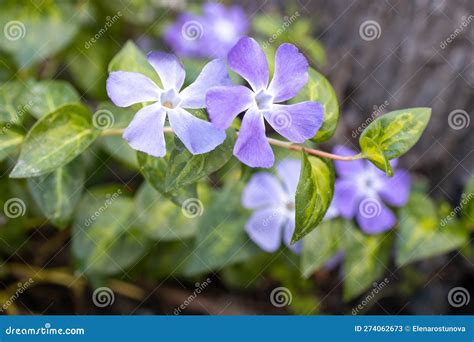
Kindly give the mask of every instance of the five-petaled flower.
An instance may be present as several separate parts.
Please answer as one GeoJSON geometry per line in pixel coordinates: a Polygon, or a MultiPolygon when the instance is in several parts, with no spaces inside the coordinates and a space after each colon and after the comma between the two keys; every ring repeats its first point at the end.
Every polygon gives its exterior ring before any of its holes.
{"type": "MultiPolygon", "coordinates": [[[[393,177],[389,177],[383,172],[377,168],[368,161],[362,160],[355,160],[350,162],[342,161],[335,161],[335,165],[336,171],[339,177],[336,181],[333,203],[337,208],[341,216],[347,219],[351,219],[355,217],[363,232],[370,234],[375,234],[383,232],[393,227],[396,222],[396,216],[383,202],[395,207],[400,207],[406,204],[408,200],[410,189],[410,179],[408,171],[397,169],[393,177]]],[[[357,152],[342,146],[335,146],[334,153],[345,156],[355,155],[357,152]]],[[[391,160],[391,164],[394,169],[398,160],[391,160]]]]}
{"type": "Polygon", "coordinates": [[[123,71],[111,72],[107,81],[107,93],[114,104],[120,107],[127,107],[136,103],[153,102],[139,110],[123,135],[132,148],[146,153],[156,157],[163,157],[166,153],[166,149],[163,128],[167,116],[172,130],[192,154],[200,154],[208,152],[214,149],[224,141],[226,136],[225,132],[207,121],[199,119],[184,108],[194,109],[205,108],[205,93],[212,86],[230,84],[230,79],[224,61],[217,59],[210,62],[204,67],[201,73],[193,83],[181,91],[185,78],[185,71],[181,63],[174,55],[160,52],[149,52],[148,60],[160,78],[163,89],[158,86],[151,79],[140,73],[123,71]]]}
{"type": "MultiPolygon", "coordinates": [[[[255,210],[247,223],[245,228],[251,239],[262,249],[267,252],[274,252],[280,247],[282,239],[287,246],[295,253],[299,253],[302,247],[302,242],[299,241],[290,246],[291,239],[295,228],[295,197],[301,169],[300,161],[293,159],[283,159],[278,164],[276,168],[277,172],[277,176],[267,172],[261,172],[254,174],[244,189],[242,196],[242,205],[248,209],[255,210]]],[[[331,204],[325,215],[324,220],[329,220],[338,216],[339,214],[336,208],[331,204]]]]}
{"type": "Polygon", "coordinates": [[[290,105],[279,104],[294,97],[307,82],[308,78],[308,62],[295,46],[287,43],[280,45],[276,52],[275,59],[275,68],[272,80],[269,84],[269,68],[264,52],[254,39],[243,36],[228,54],[228,63],[231,69],[242,76],[250,85],[251,89],[241,85],[219,86],[210,89],[206,96],[206,104],[210,119],[220,129],[228,128],[238,114],[245,111],[237,141],[234,150],[234,155],[242,162],[252,167],[261,167],[270,168],[274,163],[274,155],[265,134],[265,119],[281,135],[292,142],[301,143],[315,135],[323,122],[323,108],[319,103],[308,101],[290,105]]]}
{"type": "Polygon", "coordinates": [[[267,252],[274,252],[280,247],[282,238],[287,246],[293,251],[297,253],[301,250],[301,240],[294,245],[290,245],[295,226],[295,196],[301,167],[299,160],[285,159],[279,162],[276,168],[278,177],[268,172],[261,172],[254,174],[244,189],[242,196],[242,205],[247,208],[255,210],[246,225],[245,228],[251,239],[262,249],[267,252]]]}
{"type": "Polygon", "coordinates": [[[166,28],[164,38],[173,51],[179,55],[185,57],[196,57],[201,58],[212,57],[225,58],[228,52],[245,33],[248,28],[248,22],[242,7],[235,5],[227,8],[223,5],[218,3],[206,3],[203,7],[203,15],[199,16],[189,13],[183,13],[177,18],[176,22],[166,28]]]}

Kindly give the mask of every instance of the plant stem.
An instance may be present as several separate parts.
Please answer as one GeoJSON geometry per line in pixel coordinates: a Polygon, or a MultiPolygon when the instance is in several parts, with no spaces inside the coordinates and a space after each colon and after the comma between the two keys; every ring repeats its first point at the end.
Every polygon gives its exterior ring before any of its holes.
{"type": "MultiPolygon", "coordinates": [[[[319,150],[314,149],[291,143],[272,138],[267,138],[268,142],[272,145],[288,149],[294,151],[303,151],[307,154],[326,158],[335,160],[346,161],[350,161],[364,158],[362,154],[359,154],[351,156],[343,156],[337,155],[319,150]]],[[[101,136],[112,136],[123,135],[124,129],[122,128],[111,128],[102,130],[101,136]]],[[[164,127],[164,133],[172,133],[171,127],[164,127]]]]}
{"type": "Polygon", "coordinates": [[[337,155],[323,151],[305,147],[303,146],[271,138],[267,138],[268,142],[272,145],[277,146],[291,150],[296,151],[303,151],[311,155],[322,157],[335,160],[346,161],[361,159],[363,158],[362,154],[359,154],[351,156],[343,156],[337,155]]]}

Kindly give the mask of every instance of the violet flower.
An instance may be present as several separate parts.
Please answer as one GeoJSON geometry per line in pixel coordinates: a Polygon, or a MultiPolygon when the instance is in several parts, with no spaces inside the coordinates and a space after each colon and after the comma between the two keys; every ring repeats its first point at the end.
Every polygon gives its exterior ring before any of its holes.
{"type": "MultiPolygon", "coordinates": [[[[262,249],[267,252],[274,252],[280,247],[282,238],[285,244],[295,253],[299,253],[302,248],[302,242],[300,241],[290,246],[291,238],[295,228],[295,197],[301,169],[301,165],[299,160],[289,159],[282,159],[276,167],[277,172],[277,176],[267,172],[261,172],[254,174],[244,189],[242,197],[242,204],[245,208],[256,210],[247,223],[245,228],[251,239],[262,249]]],[[[329,220],[339,215],[337,208],[331,204],[323,220],[329,220]]]]}
{"type": "MultiPolygon", "coordinates": [[[[335,161],[335,165],[336,171],[339,177],[335,183],[335,192],[333,202],[337,208],[341,216],[347,219],[351,219],[355,217],[357,222],[363,231],[368,234],[377,234],[388,230],[396,224],[396,218],[394,214],[384,203],[397,207],[403,206],[408,200],[410,189],[410,177],[407,171],[400,169],[394,170],[394,177],[389,177],[367,160],[355,160],[350,162],[344,161],[335,161]]],[[[334,153],[345,156],[355,155],[357,152],[342,146],[335,146],[334,153]]],[[[394,169],[398,160],[391,160],[391,164],[394,169]]]]}
{"type": "Polygon", "coordinates": [[[301,249],[302,245],[300,241],[290,246],[291,238],[293,234],[295,226],[295,197],[301,166],[298,160],[286,159],[279,162],[276,168],[278,176],[272,174],[267,172],[261,172],[254,174],[244,189],[242,196],[242,205],[246,208],[255,210],[245,226],[246,231],[252,240],[263,250],[267,252],[274,252],[280,247],[282,240],[293,252],[298,253],[301,249]]]}
{"type": "Polygon", "coordinates": [[[234,149],[234,155],[242,162],[252,167],[259,167],[270,168],[274,163],[274,154],[266,137],[264,119],[281,135],[292,142],[301,143],[315,135],[323,122],[323,108],[319,103],[308,101],[290,105],[277,104],[292,99],[307,82],[308,78],[308,62],[295,46],[287,43],[280,45],[276,52],[275,61],[275,69],[272,81],[269,84],[269,69],[264,52],[255,40],[245,36],[232,48],[228,55],[228,63],[231,69],[242,76],[250,85],[251,89],[242,85],[222,86],[211,88],[206,95],[206,104],[211,122],[221,129],[227,129],[239,113],[246,112],[243,118],[240,131],[234,149]]]}
{"type": "Polygon", "coordinates": [[[163,157],[166,153],[166,149],[163,128],[167,116],[172,130],[192,154],[201,154],[213,150],[225,140],[226,136],[225,132],[217,128],[210,122],[199,119],[184,108],[197,109],[205,107],[205,95],[208,88],[218,85],[230,84],[230,80],[225,63],[221,60],[213,60],[204,67],[195,82],[181,91],[185,77],[185,70],[175,55],[159,52],[149,52],[148,60],[160,78],[163,88],[158,87],[151,79],[140,73],[123,71],[111,72],[107,81],[107,94],[114,104],[120,107],[127,107],[134,104],[146,102],[154,102],[139,110],[123,134],[124,139],[135,149],[156,157],[163,157]]]}
{"type": "Polygon", "coordinates": [[[189,13],[184,13],[178,16],[176,22],[167,28],[164,34],[164,38],[167,43],[173,50],[177,54],[184,57],[214,58],[215,57],[224,58],[237,41],[245,34],[248,28],[248,21],[242,8],[236,5],[229,7],[216,3],[208,3],[203,6],[203,15],[199,16],[189,13]]]}

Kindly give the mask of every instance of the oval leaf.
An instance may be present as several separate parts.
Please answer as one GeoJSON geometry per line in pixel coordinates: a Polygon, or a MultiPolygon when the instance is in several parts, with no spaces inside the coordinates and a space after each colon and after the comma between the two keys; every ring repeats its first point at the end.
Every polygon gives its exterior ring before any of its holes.
{"type": "MultiPolygon", "coordinates": [[[[170,157],[170,152],[163,158],[157,158],[142,152],[137,152],[137,158],[140,169],[141,172],[147,181],[157,190],[176,204],[180,206],[189,198],[197,198],[196,184],[192,184],[174,191],[167,191],[166,186],[166,175],[168,171],[168,165],[170,157]]],[[[174,146],[174,139],[168,135],[165,138],[168,151],[174,146]]]]}
{"type": "Polygon", "coordinates": [[[413,193],[411,196],[407,205],[400,210],[400,228],[397,243],[397,254],[396,261],[399,266],[422,259],[442,254],[454,249],[459,248],[468,242],[468,232],[462,226],[454,215],[450,215],[450,209],[445,213],[444,217],[439,217],[438,212],[441,212],[435,206],[431,199],[420,193],[413,193]]]}
{"type": "Polygon", "coordinates": [[[121,188],[114,186],[96,188],[89,191],[82,198],[77,209],[77,214],[74,220],[72,236],[72,252],[78,263],[79,269],[90,274],[106,275],[124,271],[124,269],[134,264],[145,251],[146,243],[141,235],[132,227],[134,206],[133,200],[125,194],[121,188]]]}
{"type": "Polygon", "coordinates": [[[39,118],[53,111],[66,104],[80,102],[80,97],[76,90],[68,83],[64,81],[49,80],[47,81],[42,81],[35,84],[26,92],[22,95],[24,103],[30,103],[29,111],[34,117],[39,118]]]}
{"type": "Polygon", "coordinates": [[[0,131],[0,161],[4,160],[4,159],[15,152],[21,144],[25,136],[16,129],[6,127],[5,125],[0,131]]]}
{"type": "Polygon", "coordinates": [[[24,99],[21,95],[24,90],[27,86],[22,83],[18,81],[11,81],[4,83],[0,84],[0,122],[9,123],[12,125],[18,125],[22,122],[26,114],[31,107],[31,103],[23,103],[24,99]]]}
{"type": "Polygon", "coordinates": [[[37,177],[28,178],[27,183],[31,194],[36,203],[39,207],[44,215],[55,225],[61,228],[65,227],[72,215],[75,207],[81,196],[85,178],[85,173],[81,157],[76,159],[63,167],[57,169],[51,173],[37,177]]]}
{"type": "Polygon", "coordinates": [[[114,57],[110,62],[108,68],[108,72],[117,71],[124,71],[137,72],[142,74],[148,77],[153,80],[156,84],[160,86],[161,84],[160,80],[157,74],[149,63],[144,53],[131,41],[127,41],[123,47],[114,57]]]}
{"type": "Polygon", "coordinates": [[[322,125],[316,136],[310,139],[315,142],[321,142],[326,141],[332,137],[336,130],[339,118],[339,106],[337,97],[334,89],[328,80],[323,75],[311,68],[308,71],[309,76],[307,84],[297,95],[291,102],[294,103],[305,101],[312,101],[320,103],[324,108],[324,120],[322,125]]]}
{"type": "MultiPolygon", "coordinates": [[[[96,124],[102,128],[125,128],[132,120],[135,114],[135,112],[129,108],[120,108],[115,106],[109,102],[101,102],[99,105],[95,114],[94,113],[96,124]]],[[[115,159],[130,168],[134,169],[138,169],[137,155],[136,151],[131,148],[127,141],[120,136],[103,136],[99,142],[103,149],[115,159]]]]}
{"type": "Polygon", "coordinates": [[[347,226],[351,225],[351,222],[338,219],[322,222],[317,229],[313,230],[303,241],[303,248],[301,256],[301,268],[303,276],[307,278],[311,276],[315,271],[322,267],[334,256],[340,251],[344,249],[343,241],[342,237],[347,226]]]}
{"type": "Polygon", "coordinates": [[[384,171],[389,175],[393,174],[388,162],[406,153],[420,138],[429,121],[431,114],[431,108],[412,108],[399,110],[388,113],[376,119],[364,130],[359,139],[359,143],[363,154],[378,167],[384,171]]]}
{"type": "Polygon", "coordinates": [[[344,269],[345,279],[343,287],[343,298],[348,301],[361,294],[372,285],[376,281],[382,278],[387,269],[391,252],[392,240],[392,232],[370,236],[364,235],[357,230],[353,229],[346,232],[347,243],[346,254],[344,260],[344,269]]]}
{"type": "Polygon", "coordinates": [[[19,159],[10,175],[13,178],[24,178],[38,176],[48,173],[66,164],[71,161],[80,154],[97,138],[100,133],[92,124],[92,115],[88,108],[80,104],[64,105],[54,112],[47,115],[38,120],[25,137],[22,147],[19,159]]]}
{"type": "Polygon", "coordinates": [[[204,203],[200,203],[200,212],[203,216],[199,218],[198,228],[192,254],[193,256],[186,265],[185,273],[190,276],[214,271],[235,263],[244,261],[255,254],[258,250],[256,246],[250,242],[249,238],[245,231],[244,227],[248,217],[240,204],[240,198],[238,194],[242,191],[241,184],[234,184],[218,191],[213,192],[209,200],[204,203]]]}
{"type": "Polygon", "coordinates": [[[196,182],[201,179],[220,169],[230,160],[235,142],[236,136],[234,129],[229,129],[226,140],[212,151],[208,153],[197,155],[192,155],[179,140],[175,139],[175,146],[172,150],[165,179],[165,187],[167,192],[171,191],[175,191],[180,188],[196,182]]]}
{"type": "Polygon", "coordinates": [[[143,233],[153,239],[161,241],[170,241],[186,239],[194,235],[196,231],[198,220],[194,218],[182,214],[182,208],[177,206],[154,189],[148,182],[144,182],[138,191],[135,197],[135,203],[136,225],[143,233]]]}
{"type": "Polygon", "coordinates": [[[385,172],[387,176],[393,176],[393,169],[391,165],[389,160],[384,153],[380,148],[380,146],[371,139],[367,137],[363,137],[365,138],[361,138],[359,142],[364,156],[380,169],[385,172]]]}
{"type": "Polygon", "coordinates": [[[466,187],[461,197],[460,202],[461,212],[463,221],[468,228],[474,229],[474,177],[472,176],[466,187]]]}
{"type": "Polygon", "coordinates": [[[295,230],[292,239],[292,244],[301,239],[313,230],[322,220],[332,200],[334,189],[334,172],[332,164],[328,161],[320,158],[310,156],[310,158],[303,152],[301,172],[295,198],[295,230]]]}
{"type": "Polygon", "coordinates": [[[4,50],[13,55],[15,61],[20,68],[26,68],[56,53],[68,45],[78,31],[80,26],[80,16],[87,10],[86,6],[77,6],[72,3],[62,1],[56,2],[50,2],[24,3],[20,6],[11,0],[7,5],[4,1],[0,13],[0,27],[4,28],[4,34],[0,35],[0,49],[4,50]],[[10,26],[14,29],[7,31],[10,26]],[[10,23],[15,20],[13,26],[10,23]]]}

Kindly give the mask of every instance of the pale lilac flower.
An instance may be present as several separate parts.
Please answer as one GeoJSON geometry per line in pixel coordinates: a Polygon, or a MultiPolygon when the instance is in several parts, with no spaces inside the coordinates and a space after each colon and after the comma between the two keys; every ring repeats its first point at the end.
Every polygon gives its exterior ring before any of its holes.
{"type": "Polygon", "coordinates": [[[261,172],[254,174],[244,189],[242,197],[242,205],[246,208],[255,210],[246,225],[245,228],[251,239],[263,250],[267,252],[274,252],[279,248],[283,239],[284,243],[293,251],[297,254],[301,249],[302,245],[300,241],[290,246],[291,238],[293,234],[295,226],[295,197],[301,166],[298,160],[285,159],[279,162],[276,168],[278,176],[272,174],[267,172],[261,172]]]}
{"type": "Polygon", "coordinates": [[[248,22],[244,12],[240,6],[225,7],[224,5],[217,3],[208,3],[203,6],[203,15],[200,16],[189,13],[184,13],[178,16],[176,22],[166,28],[164,38],[168,45],[172,48],[174,52],[181,56],[186,57],[215,58],[215,57],[224,58],[237,41],[245,34],[248,28],[248,22]]]}
{"type": "MultiPolygon", "coordinates": [[[[250,237],[259,247],[268,252],[274,252],[280,247],[282,239],[287,246],[295,253],[299,253],[302,248],[302,242],[300,241],[290,246],[291,238],[295,228],[295,197],[301,169],[301,165],[299,160],[289,159],[284,159],[279,162],[276,168],[277,176],[267,172],[261,172],[254,174],[244,189],[242,197],[242,203],[245,208],[255,210],[246,225],[246,230],[250,237]]],[[[337,208],[331,204],[325,215],[324,220],[329,220],[339,216],[337,208]]]]}
{"type": "Polygon", "coordinates": [[[232,48],[228,55],[228,63],[231,69],[238,73],[250,84],[250,88],[240,85],[214,87],[209,90],[206,97],[206,103],[210,119],[219,129],[225,129],[230,126],[235,117],[241,112],[245,112],[236,144],[234,148],[234,155],[242,162],[252,167],[261,167],[270,168],[274,163],[274,155],[265,133],[265,120],[281,135],[292,142],[301,143],[315,135],[323,122],[323,108],[319,103],[308,101],[290,105],[279,104],[294,97],[301,88],[308,82],[308,62],[295,46],[287,43],[280,45],[276,52],[275,61],[275,69],[272,81],[269,84],[269,69],[264,52],[255,40],[245,36],[232,48]]]}
{"type": "Polygon", "coordinates": [[[205,107],[205,94],[210,87],[231,83],[224,61],[216,59],[208,63],[194,82],[181,91],[185,77],[185,71],[181,63],[174,55],[160,52],[149,52],[148,60],[160,78],[163,88],[161,88],[149,78],[142,74],[134,72],[121,71],[111,72],[107,81],[107,93],[114,104],[120,107],[127,107],[134,104],[146,102],[152,102],[138,111],[123,135],[132,148],[156,157],[163,157],[166,153],[166,149],[163,128],[167,116],[172,130],[192,154],[201,154],[213,150],[225,140],[226,135],[224,131],[215,127],[212,123],[198,118],[184,108],[197,109],[205,107]]]}
{"type": "MultiPolygon", "coordinates": [[[[407,171],[400,169],[395,170],[397,160],[392,160],[391,164],[394,169],[394,177],[386,177],[385,173],[377,168],[371,162],[364,160],[355,160],[350,162],[344,161],[335,161],[335,166],[338,178],[335,183],[335,192],[333,202],[337,208],[341,216],[347,219],[351,219],[355,217],[357,222],[363,231],[368,234],[377,234],[388,230],[396,224],[396,218],[394,214],[384,203],[384,202],[394,207],[402,207],[408,200],[410,189],[410,177],[407,171]]],[[[335,146],[334,153],[345,156],[355,155],[357,152],[342,146],[335,146]]]]}

